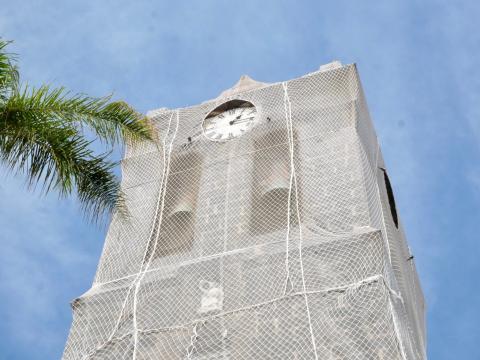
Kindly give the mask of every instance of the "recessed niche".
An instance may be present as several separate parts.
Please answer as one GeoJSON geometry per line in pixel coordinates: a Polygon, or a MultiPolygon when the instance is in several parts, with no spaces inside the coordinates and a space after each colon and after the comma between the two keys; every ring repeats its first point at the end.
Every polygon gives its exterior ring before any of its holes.
{"type": "Polygon", "coordinates": [[[154,258],[190,251],[193,245],[194,235],[195,215],[200,181],[202,157],[196,153],[189,153],[174,157],[171,161],[169,174],[167,181],[162,219],[160,223],[160,228],[158,242],[155,252],[154,258]]]}
{"type": "MultiPolygon", "coordinates": [[[[291,161],[288,140],[288,133],[286,129],[279,129],[270,132],[259,139],[255,141],[254,168],[254,173],[252,190],[252,211],[250,221],[250,230],[253,235],[258,235],[273,232],[282,229],[286,229],[288,223],[290,220],[290,225],[298,223],[296,212],[296,190],[294,184],[290,193],[290,166],[291,161]],[[290,198],[290,219],[288,219],[288,214],[289,196],[290,198]]],[[[298,185],[298,163],[294,157],[294,161],[297,177],[297,187],[298,185]]]]}

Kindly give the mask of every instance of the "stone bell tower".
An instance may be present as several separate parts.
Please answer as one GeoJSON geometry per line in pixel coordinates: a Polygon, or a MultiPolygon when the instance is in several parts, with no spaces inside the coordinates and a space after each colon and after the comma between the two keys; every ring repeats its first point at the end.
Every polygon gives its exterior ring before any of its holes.
{"type": "Polygon", "coordinates": [[[412,257],[407,247],[389,179],[372,125],[355,65],[342,65],[335,61],[297,79],[271,84],[257,82],[246,76],[215,99],[188,108],[155,110],[149,113],[158,131],[159,143],[145,143],[128,148],[122,163],[122,184],[131,218],[113,217],[92,288],[72,303],[74,318],[63,359],[225,359],[425,359],[424,301],[412,257]]]}

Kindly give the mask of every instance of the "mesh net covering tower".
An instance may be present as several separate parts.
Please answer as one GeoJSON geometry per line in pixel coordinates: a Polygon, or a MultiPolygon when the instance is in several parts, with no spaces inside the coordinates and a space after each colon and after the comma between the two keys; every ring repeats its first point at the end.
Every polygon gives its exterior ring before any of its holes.
{"type": "Polygon", "coordinates": [[[172,110],[163,109],[149,112],[159,133],[159,144],[147,143],[127,148],[122,165],[122,184],[131,216],[127,221],[114,214],[92,289],[72,302],[73,322],[63,359],[333,359],[425,359],[425,306],[414,263],[397,216],[392,192],[375,133],[372,126],[355,65],[324,69],[283,83],[263,84],[225,93],[219,98],[191,107],[172,110]],[[208,140],[202,130],[203,120],[211,111],[227,101],[236,99],[248,101],[256,107],[258,120],[253,128],[241,136],[222,142],[208,140]]]}

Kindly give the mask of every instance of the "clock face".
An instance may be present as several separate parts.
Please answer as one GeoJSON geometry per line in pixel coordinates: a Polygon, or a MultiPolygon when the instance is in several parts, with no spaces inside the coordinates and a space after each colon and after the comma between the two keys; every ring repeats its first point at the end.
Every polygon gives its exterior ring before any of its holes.
{"type": "Polygon", "coordinates": [[[242,135],[252,129],[256,122],[257,118],[257,111],[254,105],[247,101],[233,100],[221,105],[208,114],[203,123],[203,131],[205,136],[209,139],[215,141],[225,141],[242,135]]]}

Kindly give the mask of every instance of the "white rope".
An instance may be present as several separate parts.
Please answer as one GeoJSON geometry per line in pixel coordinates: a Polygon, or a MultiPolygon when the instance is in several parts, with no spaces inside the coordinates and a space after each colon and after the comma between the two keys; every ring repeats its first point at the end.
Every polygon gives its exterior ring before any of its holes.
{"type": "MultiPolygon", "coordinates": [[[[160,183],[158,199],[154,215],[150,232],[149,240],[151,240],[154,232],[156,220],[159,208],[161,198],[162,198],[163,185],[165,177],[166,161],[166,143],[170,130],[171,124],[173,117],[174,113],[172,112],[169,120],[168,125],[165,136],[162,142],[163,164],[162,174],[160,183]]],[[[146,254],[148,250],[149,244],[147,244],[140,266],[139,272],[135,274],[135,277],[128,289],[120,311],[120,313],[115,325],[108,339],[111,340],[120,326],[121,320],[125,310],[128,300],[131,291],[136,284],[137,279],[141,276],[142,272],[143,263],[145,259],[146,254]]],[[[178,128],[178,122],[177,125],[178,128]]]]}
{"type": "Polygon", "coordinates": [[[130,294],[133,288],[135,288],[134,294],[133,305],[134,348],[133,359],[136,359],[136,349],[138,341],[137,321],[136,317],[137,297],[141,281],[145,275],[146,271],[154,254],[158,240],[158,234],[163,213],[165,193],[168,174],[170,163],[170,158],[176,133],[178,129],[179,121],[179,114],[177,109],[176,114],[176,126],[175,131],[168,146],[168,154],[166,153],[167,145],[167,141],[170,131],[174,113],[171,114],[165,136],[163,140],[163,144],[162,148],[163,152],[163,167],[159,190],[159,199],[155,211],[150,232],[149,241],[145,249],[140,269],[129,287],[121,308],[119,316],[113,329],[107,341],[113,340],[112,339],[119,327],[127,305],[130,294]],[[150,245],[149,243],[154,239],[155,237],[155,245],[153,250],[151,253],[145,268],[144,267],[145,260],[147,256],[150,245]],[[158,216],[159,219],[157,227],[156,225],[158,216]]]}
{"type": "Polygon", "coordinates": [[[193,324],[192,333],[190,341],[190,345],[187,348],[187,354],[186,352],[187,359],[191,359],[195,349],[195,344],[198,338],[197,328],[199,325],[202,326],[205,324],[205,321],[199,321],[201,322],[196,322],[193,324]]]}
{"type": "MultiPolygon", "coordinates": [[[[145,258],[145,254],[148,248],[148,243],[141,263],[139,272],[138,272],[132,276],[136,276],[128,288],[127,293],[125,296],[120,313],[113,329],[107,340],[111,340],[117,331],[119,327],[127,305],[130,293],[135,285],[137,280],[141,274],[142,270],[143,262],[145,258]]],[[[168,133],[170,132],[170,126],[172,121],[173,115],[173,111],[168,122],[168,127],[164,138],[162,142],[163,160],[163,164],[162,175],[160,181],[160,185],[157,204],[152,222],[152,225],[148,239],[150,240],[155,227],[155,220],[157,217],[158,209],[159,205],[159,201],[161,197],[165,171],[165,155],[166,141],[168,137],[168,133]]]]}
{"type": "Polygon", "coordinates": [[[291,161],[290,162],[290,168],[289,187],[287,203],[287,227],[285,245],[286,243],[285,256],[285,262],[286,274],[284,288],[284,295],[288,294],[288,285],[290,285],[290,289],[293,290],[293,286],[290,275],[289,260],[289,252],[290,230],[290,222],[291,198],[293,179],[293,153],[291,150],[290,143],[289,120],[289,116],[287,98],[287,92],[286,85],[282,84],[284,89],[284,103],[285,115],[288,137],[289,148],[291,161]]]}
{"type": "MultiPolygon", "coordinates": [[[[288,86],[286,82],[282,83],[284,91],[284,99],[287,106],[287,130],[289,137],[291,175],[295,188],[295,201],[299,232],[299,244],[298,248],[299,252],[299,258],[302,282],[302,286],[304,294],[308,321],[313,349],[314,350],[315,360],[318,360],[317,349],[314,336],[307,294],[306,293],[306,288],[303,264],[302,251],[303,242],[302,239],[302,230],[299,207],[298,188],[295,171],[294,156],[294,147],[293,126],[291,108],[288,92],[288,86]]],[[[291,182],[289,192],[289,201],[290,201],[292,186],[291,182]]],[[[288,234],[289,232],[289,227],[290,219],[288,219],[288,234]]],[[[289,204],[289,210],[290,208],[290,202],[289,204]]],[[[288,247],[287,249],[287,255],[288,253],[288,247]]]]}
{"type": "MultiPolygon", "coordinates": [[[[166,169],[162,178],[164,184],[163,186],[161,203],[156,230],[156,234],[153,234],[155,239],[154,246],[150,253],[146,264],[135,286],[133,309],[134,346],[132,359],[135,360],[137,351],[138,341],[137,312],[137,299],[141,283],[154,257],[158,243],[160,230],[163,218],[163,213],[165,202],[165,198],[168,181],[168,177],[170,168],[170,162],[173,145],[179,124],[179,109],[176,112],[176,126],[169,145],[168,154],[164,160],[164,169],[166,169]]],[[[145,258],[148,253],[149,245],[148,243],[144,257],[145,258]]],[[[168,129],[170,131],[170,121],[168,129]]],[[[166,136],[168,136],[168,131],[166,136]]]]}
{"type": "MultiPolygon", "coordinates": [[[[223,244],[223,251],[222,256],[219,256],[220,268],[219,270],[220,274],[220,282],[222,285],[225,284],[224,279],[225,281],[224,274],[225,270],[224,269],[225,265],[224,264],[226,258],[225,254],[228,254],[227,247],[227,242],[229,237],[228,234],[228,214],[230,182],[231,170],[232,160],[230,157],[228,162],[227,160],[227,165],[225,182],[226,186],[225,192],[224,211],[224,221],[223,244]]],[[[225,348],[225,340],[226,339],[222,338],[222,348],[225,348]]],[[[225,329],[225,324],[222,318],[221,326],[225,329]]],[[[234,146],[230,147],[230,152],[234,150],[234,146]]],[[[223,352],[223,358],[226,358],[225,352],[223,352]]]]}
{"type": "MultiPolygon", "coordinates": [[[[158,239],[162,221],[163,219],[163,214],[165,199],[166,191],[170,169],[170,163],[171,155],[173,148],[173,144],[178,130],[179,122],[179,112],[178,110],[175,112],[176,116],[176,126],[170,142],[168,146],[168,154],[166,154],[164,150],[163,155],[164,166],[163,170],[161,186],[160,191],[160,201],[157,202],[157,206],[154,220],[152,225],[150,241],[154,239],[154,247],[152,251],[150,251],[150,255],[147,261],[146,261],[144,269],[141,271],[145,272],[149,268],[151,261],[154,256],[158,242],[158,239]]],[[[166,140],[170,131],[171,121],[173,117],[173,112],[169,121],[167,133],[164,139],[164,148],[166,148],[166,140]]],[[[144,263],[148,254],[149,247],[147,243],[147,245],[142,263],[144,263]]]]}

